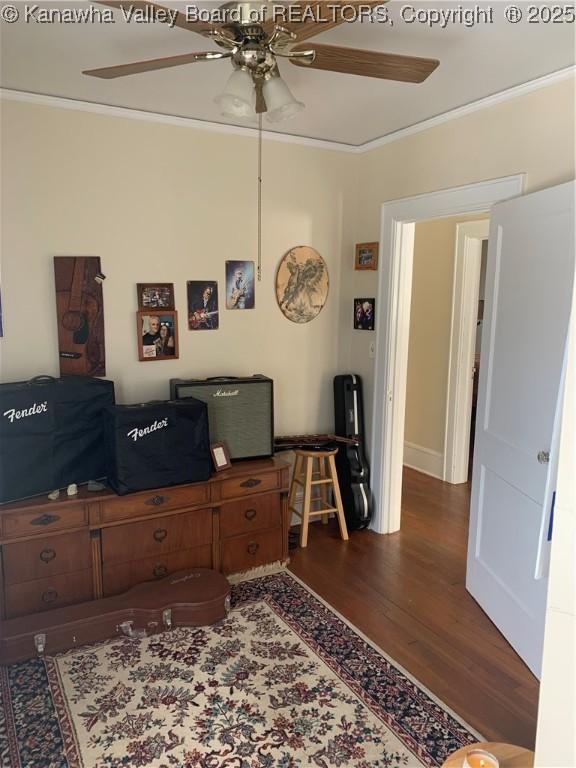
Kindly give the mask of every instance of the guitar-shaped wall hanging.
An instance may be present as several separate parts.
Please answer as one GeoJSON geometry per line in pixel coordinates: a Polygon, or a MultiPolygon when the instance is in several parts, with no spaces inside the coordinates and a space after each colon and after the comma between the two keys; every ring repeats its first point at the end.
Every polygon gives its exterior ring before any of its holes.
{"type": "Polygon", "coordinates": [[[104,323],[103,312],[102,277],[99,257],[54,257],[60,368],[61,375],[73,374],[78,375],[105,376],[104,323]]]}

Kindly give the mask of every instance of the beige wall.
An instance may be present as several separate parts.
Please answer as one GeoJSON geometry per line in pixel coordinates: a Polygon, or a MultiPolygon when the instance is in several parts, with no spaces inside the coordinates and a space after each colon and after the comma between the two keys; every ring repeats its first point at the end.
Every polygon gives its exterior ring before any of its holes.
{"type": "MultiPolygon", "coordinates": [[[[574,123],[575,105],[574,80],[569,80],[547,87],[385,145],[358,157],[358,211],[352,239],[359,242],[379,239],[381,206],[386,201],[519,173],[526,173],[526,191],[533,191],[573,179],[575,175],[574,144],[574,123]]],[[[363,377],[366,415],[372,411],[374,361],[369,358],[369,344],[376,334],[351,331],[351,321],[344,318],[341,332],[344,354],[343,365],[363,377]]],[[[355,296],[377,296],[378,272],[354,272],[352,251],[350,251],[343,255],[342,283],[343,289],[342,302],[349,305],[355,296]]],[[[383,316],[382,302],[377,300],[377,319],[383,316]]]]}
{"type": "Polygon", "coordinates": [[[464,216],[416,223],[415,233],[406,401],[405,440],[410,443],[442,454],[444,449],[453,284],[457,225],[464,222],[486,218],[481,216],[464,216]]]}
{"type": "Polygon", "coordinates": [[[271,142],[264,142],[263,280],[256,288],[256,308],[252,311],[221,311],[219,331],[194,333],[186,328],[186,280],[218,279],[221,308],[223,301],[225,259],[256,259],[256,139],[6,101],[2,105],[2,229],[1,274],[6,338],[0,340],[2,381],[23,379],[39,373],[58,374],[57,339],[52,256],[57,255],[99,255],[107,278],[104,284],[107,376],[115,381],[118,401],[130,402],[169,397],[168,378],[264,373],[275,379],[276,427],[280,434],[331,430],[333,421],[331,379],[338,370],[338,337],[341,250],[353,157],[338,152],[271,142]],[[330,297],[319,317],[307,325],[297,325],[284,318],[277,306],[273,285],[276,267],[284,252],[299,243],[314,246],[327,261],[330,278],[330,297]],[[139,363],[136,344],[136,282],[174,282],[180,326],[180,360],[139,363]]]}

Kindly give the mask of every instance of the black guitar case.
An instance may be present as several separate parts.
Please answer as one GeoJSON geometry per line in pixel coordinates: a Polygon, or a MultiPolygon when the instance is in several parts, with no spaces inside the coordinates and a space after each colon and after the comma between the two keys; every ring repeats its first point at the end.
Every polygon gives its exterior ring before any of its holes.
{"type": "Polygon", "coordinates": [[[362,384],[360,377],[352,374],[334,376],[335,435],[358,439],[358,445],[341,445],[336,456],[336,462],[343,504],[348,528],[354,530],[365,528],[369,525],[372,514],[372,502],[369,484],[369,467],[364,450],[364,430],[362,384]]]}

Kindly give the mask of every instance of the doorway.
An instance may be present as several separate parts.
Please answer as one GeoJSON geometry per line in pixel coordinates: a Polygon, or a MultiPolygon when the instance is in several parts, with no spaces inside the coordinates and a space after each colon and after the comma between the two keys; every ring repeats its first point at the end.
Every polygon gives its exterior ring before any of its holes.
{"type": "Polygon", "coordinates": [[[381,305],[386,307],[386,319],[378,325],[376,335],[376,357],[374,391],[384,395],[374,399],[371,455],[374,510],[372,529],[380,533],[392,533],[400,529],[405,410],[411,286],[412,276],[415,222],[452,216],[483,213],[497,202],[522,195],[524,175],[520,174],[389,202],[382,205],[381,238],[381,268],[379,278],[379,293],[381,305]]]}
{"type": "Polygon", "coordinates": [[[487,212],[473,217],[467,216],[452,217],[416,222],[415,227],[408,347],[404,448],[404,465],[435,478],[454,484],[467,483],[469,476],[472,418],[478,379],[483,290],[482,251],[485,260],[489,221],[487,212]]]}
{"type": "Polygon", "coordinates": [[[484,313],[489,220],[487,216],[479,220],[456,224],[453,292],[451,308],[451,329],[448,365],[448,378],[442,479],[453,484],[464,483],[470,481],[473,450],[481,348],[481,336],[484,313]]]}
{"type": "Polygon", "coordinates": [[[470,436],[468,454],[468,464],[467,479],[471,478],[474,449],[475,425],[477,410],[479,377],[481,360],[481,341],[484,312],[486,284],[486,276],[488,245],[488,239],[481,239],[480,254],[481,263],[480,266],[480,274],[476,321],[476,329],[474,345],[474,357],[472,395],[472,404],[470,418],[470,436]]]}

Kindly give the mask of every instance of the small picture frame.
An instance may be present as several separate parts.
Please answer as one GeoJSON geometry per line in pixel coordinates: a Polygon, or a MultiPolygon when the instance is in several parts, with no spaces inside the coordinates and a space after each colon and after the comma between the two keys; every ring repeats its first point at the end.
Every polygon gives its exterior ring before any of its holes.
{"type": "Polygon", "coordinates": [[[175,310],[174,295],[174,283],[137,283],[138,307],[140,311],[147,310],[175,310]]]}
{"type": "Polygon", "coordinates": [[[226,309],[236,310],[249,309],[254,309],[255,303],[254,261],[225,261],[226,287],[226,309]]]}
{"type": "Polygon", "coordinates": [[[361,330],[368,330],[373,331],[375,327],[375,298],[354,298],[354,329],[361,330]]]}
{"type": "Polygon", "coordinates": [[[377,270],[378,266],[378,262],[379,242],[369,242],[356,244],[355,265],[355,270],[377,270]]]}
{"type": "Polygon", "coordinates": [[[177,359],[179,357],[177,311],[147,310],[137,312],[137,328],[138,350],[140,361],[177,359]]]}
{"type": "Polygon", "coordinates": [[[188,310],[188,328],[191,330],[215,330],[219,328],[218,286],[217,281],[187,281],[187,288],[188,310]]]}
{"type": "Polygon", "coordinates": [[[218,443],[214,443],[210,445],[210,449],[214,468],[216,472],[222,471],[231,467],[231,461],[228,449],[225,443],[220,442],[218,443]]]}

